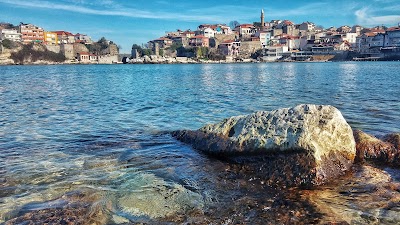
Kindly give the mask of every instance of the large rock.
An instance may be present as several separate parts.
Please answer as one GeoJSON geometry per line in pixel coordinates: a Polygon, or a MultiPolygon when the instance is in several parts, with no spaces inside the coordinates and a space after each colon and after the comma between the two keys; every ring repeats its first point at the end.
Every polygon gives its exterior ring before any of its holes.
{"type": "Polygon", "coordinates": [[[284,180],[287,185],[300,185],[321,184],[342,174],[351,167],[356,154],[355,143],[352,130],[343,117],[340,111],[333,106],[315,105],[300,105],[294,108],[285,108],[269,112],[265,111],[256,112],[247,116],[237,116],[226,119],[220,123],[206,126],[196,131],[177,131],[172,134],[179,140],[191,144],[194,148],[209,154],[226,157],[239,155],[242,161],[243,156],[258,155],[257,157],[262,158],[263,162],[258,173],[263,173],[265,179],[284,180]],[[268,155],[269,157],[258,157],[260,155],[268,155]]]}

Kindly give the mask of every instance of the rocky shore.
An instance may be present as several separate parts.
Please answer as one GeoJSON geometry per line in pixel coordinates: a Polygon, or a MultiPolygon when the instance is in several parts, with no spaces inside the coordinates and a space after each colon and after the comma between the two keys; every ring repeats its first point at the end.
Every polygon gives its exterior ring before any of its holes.
{"type": "Polygon", "coordinates": [[[229,58],[225,60],[217,60],[200,59],[184,57],[170,57],[151,55],[149,56],[145,55],[145,56],[137,58],[131,59],[127,59],[126,63],[131,64],[206,64],[208,63],[213,64],[234,63],[255,63],[260,62],[254,59],[243,59],[237,60],[230,58],[229,58]]]}

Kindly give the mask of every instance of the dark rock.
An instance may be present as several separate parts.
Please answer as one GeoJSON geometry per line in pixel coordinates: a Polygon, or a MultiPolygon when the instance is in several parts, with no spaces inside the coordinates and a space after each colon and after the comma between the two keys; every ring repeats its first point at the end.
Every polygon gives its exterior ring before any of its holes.
{"type": "Polygon", "coordinates": [[[399,151],[395,148],[393,144],[380,140],[375,137],[365,133],[359,130],[356,130],[353,132],[356,143],[356,148],[357,152],[355,162],[363,162],[366,160],[370,160],[374,161],[378,163],[398,163],[399,155],[399,151]]]}

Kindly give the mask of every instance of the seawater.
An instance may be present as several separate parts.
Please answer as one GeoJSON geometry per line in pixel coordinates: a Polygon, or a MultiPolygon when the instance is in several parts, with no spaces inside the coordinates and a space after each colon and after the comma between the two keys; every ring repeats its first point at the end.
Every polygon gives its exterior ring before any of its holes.
{"type": "Polygon", "coordinates": [[[233,172],[227,163],[208,157],[173,139],[168,132],[181,129],[197,129],[206,124],[217,122],[227,117],[246,114],[261,110],[271,110],[303,104],[329,104],[338,108],[352,127],[378,136],[393,132],[400,132],[400,62],[340,62],[333,63],[212,64],[188,65],[68,65],[46,66],[0,66],[0,222],[11,221],[29,212],[42,213],[46,217],[49,210],[73,211],[74,207],[83,213],[82,218],[94,217],[97,224],[113,224],[135,222],[153,223],[165,221],[203,223],[255,223],[259,220],[274,223],[289,222],[294,218],[302,218],[299,222],[312,223],[324,217],[310,203],[302,202],[293,194],[283,196],[253,181],[258,179],[244,178],[233,172]],[[87,205],[73,204],[76,198],[87,205]],[[308,209],[296,213],[299,208],[308,209]]]}

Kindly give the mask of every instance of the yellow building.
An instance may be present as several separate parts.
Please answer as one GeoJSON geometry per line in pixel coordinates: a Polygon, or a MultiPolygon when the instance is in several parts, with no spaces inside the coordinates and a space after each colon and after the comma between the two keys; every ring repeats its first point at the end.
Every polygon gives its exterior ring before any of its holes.
{"type": "Polygon", "coordinates": [[[58,37],[57,33],[53,32],[44,32],[44,41],[46,45],[58,45],[58,37]]]}

